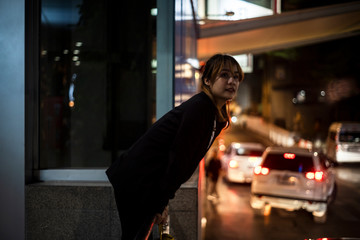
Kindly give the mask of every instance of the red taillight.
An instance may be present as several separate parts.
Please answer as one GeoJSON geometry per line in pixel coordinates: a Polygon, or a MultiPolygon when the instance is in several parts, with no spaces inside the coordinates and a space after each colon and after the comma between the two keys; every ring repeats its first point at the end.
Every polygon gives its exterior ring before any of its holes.
{"type": "Polygon", "coordinates": [[[293,153],[284,153],[283,157],[286,159],[295,159],[296,155],[293,153]]]}
{"type": "Polygon", "coordinates": [[[269,168],[264,167],[260,166],[256,166],[254,169],[254,174],[259,175],[265,175],[269,174],[269,168]]]}
{"type": "Polygon", "coordinates": [[[321,171],[317,171],[315,172],[307,172],[305,175],[307,179],[311,180],[322,181],[324,177],[324,173],[321,171]]]}

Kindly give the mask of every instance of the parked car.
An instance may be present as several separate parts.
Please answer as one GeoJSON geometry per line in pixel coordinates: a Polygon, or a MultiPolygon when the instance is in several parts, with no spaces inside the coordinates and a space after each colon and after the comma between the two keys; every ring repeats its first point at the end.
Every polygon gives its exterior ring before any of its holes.
{"type": "Polygon", "coordinates": [[[262,154],[265,148],[262,144],[250,142],[240,143],[235,142],[230,144],[222,158],[222,162],[224,167],[225,175],[225,179],[229,182],[234,182],[243,183],[248,182],[248,183],[252,181],[254,167],[260,164],[262,154]]]}
{"type": "Polygon", "coordinates": [[[328,157],[339,163],[348,162],[360,162],[360,122],[335,122],[330,125],[326,142],[326,153],[328,157]]]}
{"type": "Polygon", "coordinates": [[[285,209],[290,211],[304,209],[312,213],[315,222],[322,223],[326,221],[328,206],[335,199],[336,193],[335,173],[333,168],[332,162],[323,154],[306,149],[298,148],[274,147],[268,147],[264,152],[261,164],[254,169],[254,174],[253,181],[251,185],[251,206],[254,210],[256,214],[262,215],[272,207],[285,209]]]}

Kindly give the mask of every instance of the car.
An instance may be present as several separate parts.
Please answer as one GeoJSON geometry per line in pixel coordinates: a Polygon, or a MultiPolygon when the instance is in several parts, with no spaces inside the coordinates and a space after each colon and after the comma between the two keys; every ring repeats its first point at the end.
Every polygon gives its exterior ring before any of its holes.
{"type": "Polygon", "coordinates": [[[263,215],[270,214],[271,207],[284,209],[290,211],[305,209],[306,211],[311,212],[316,223],[322,223],[326,222],[328,207],[335,199],[337,189],[335,179],[335,171],[332,163],[323,153],[314,152],[309,149],[289,147],[276,147],[268,147],[264,152],[261,163],[254,170],[254,175],[251,187],[251,197],[250,204],[254,211],[255,215],[263,215]]]}
{"type": "Polygon", "coordinates": [[[222,162],[224,167],[225,174],[225,178],[228,182],[245,183],[250,183],[252,180],[254,167],[260,164],[262,154],[265,148],[262,144],[253,142],[246,142],[242,143],[236,142],[232,142],[226,150],[222,158],[222,162]]]}
{"type": "Polygon", "coordinates": [[[326,142],[326,152],[328,157],[332,159],[338,163],[353,162],[360,162],[360,122],[335,122],[330,125],[326,142]]]}

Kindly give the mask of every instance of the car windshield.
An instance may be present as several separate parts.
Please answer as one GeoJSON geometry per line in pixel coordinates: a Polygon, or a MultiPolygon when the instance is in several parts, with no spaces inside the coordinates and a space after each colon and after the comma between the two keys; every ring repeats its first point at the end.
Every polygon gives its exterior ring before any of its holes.
{"type": "Polygon", "coordinates": [[[360,143],[360,132],[340,132],[339,139],[340,142],[347,142],[360,143]]]}
{"type": "Polygon", "coordinates": [[[238,156],[261,156],[263,153],[263,151],[254,149],[238,148],[236,152],[238,156]]]}
{"type": "Polygon", "coordinates": [[[301,156],[293,154],[291,158],[285,158],[285,154],[268,154],[262,165],[264,167],[266,167],[270,169],[281,170],[286,170],[303,173],[306,172],[313,171],[314,168],[313,163],[312,157],[305,156],[301,156]]]}

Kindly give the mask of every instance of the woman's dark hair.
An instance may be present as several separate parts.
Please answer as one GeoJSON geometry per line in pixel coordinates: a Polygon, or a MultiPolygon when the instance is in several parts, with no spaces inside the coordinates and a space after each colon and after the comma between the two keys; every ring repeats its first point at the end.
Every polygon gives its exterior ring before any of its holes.
{"type": "MultiPolygon", "coordinates": [[[[242,69],[238,62],[230,55],[222,54],[216,54],[209,59],[206,63],[202,74],[201,81],[201,89],[211,98],[215,105],[216,105],[210,89],[210,86],[205,83],[207,79],[212,85],[223,68],[228,64],[236,66],[237,70],[239,73],[239,81],[241,82],[244,78],[244,74],[242,69]]],[[[228,108],[229,100],[222,109],[218,109],[217,117],[219,121],[228,123],[229,126],[230,122],[230,116],[228,108]]]]}

